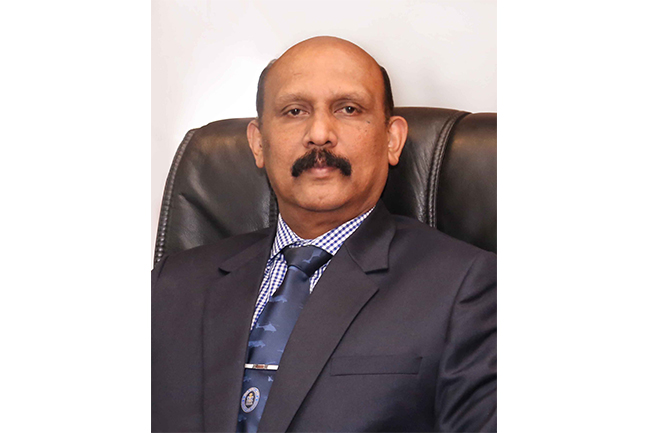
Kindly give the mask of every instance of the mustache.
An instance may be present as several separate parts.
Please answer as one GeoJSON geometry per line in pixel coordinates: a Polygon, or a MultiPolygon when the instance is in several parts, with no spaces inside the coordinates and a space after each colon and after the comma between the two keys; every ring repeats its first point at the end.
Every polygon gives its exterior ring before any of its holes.
{"type": "Polygon", "coordinates": [[[350,176],[352,170],[351,165],[348,159],[334,154],[329,150],[325,149],[314,148],[295,161],[291,169],[291,173],[293,177],[299,177],[305,170],[316,167],[320,168],[325,167],[329,167],[338,168],[344,176],[350,176]]]}

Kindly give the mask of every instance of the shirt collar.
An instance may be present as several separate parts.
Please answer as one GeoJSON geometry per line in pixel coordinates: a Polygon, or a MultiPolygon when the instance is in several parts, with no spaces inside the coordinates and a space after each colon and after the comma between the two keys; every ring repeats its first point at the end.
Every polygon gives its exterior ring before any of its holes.
{"type": "Polygon", "coordinates": [[[316,246],[324,250],[334,256],[348,237],[354,232],[374,209],[374,205],[370,210],[350,220],[312,240],[304,239],[300,237],[286,224],[281,215],[278,215],[278,220],[276,234],[271,253],[270,260],[272,260],[287,246],[291,245],[296,247],[310,245],[316,246]]]}

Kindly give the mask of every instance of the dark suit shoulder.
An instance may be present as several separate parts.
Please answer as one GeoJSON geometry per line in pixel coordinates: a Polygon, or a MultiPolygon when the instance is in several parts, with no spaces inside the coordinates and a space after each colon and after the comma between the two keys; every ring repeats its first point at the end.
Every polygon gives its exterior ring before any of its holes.
{"type": "Polygon", "coordinates": [[[395,241],[408,245],[415,251],[436,251],[441,254],[448,256],[455,259],[473,259],[480,255],[496,256],[494,253],[483,250],[475,246],[450,236],[413,218],[399,215],[393,215],[396,226],[396,232],[395,241]]]}
{"type": "Polygon", "coordinates": [[[185,273],[199,271],[203,273],[208,270],[212,270],[216,271],[220,265],[250,247],[265,239],[269,239],[275,229],[269,228],[233,236],[208,245],[204,245],[171,254],[160,261],[164,264],[164,268],[161,272],[156,265],[158,271],[166,274],[178,272],[185,273]]]}

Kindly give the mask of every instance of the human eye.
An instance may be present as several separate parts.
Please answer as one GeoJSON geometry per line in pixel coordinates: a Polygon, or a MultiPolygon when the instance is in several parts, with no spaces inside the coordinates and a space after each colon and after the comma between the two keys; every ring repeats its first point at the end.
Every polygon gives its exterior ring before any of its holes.
{"type": "Polygon", "coordinates": [[[339,111],[347,115],[352,115],[359,114],[360,112],[359,108],[355,107],[357,106],[349,105],[347,105],[339,109],[339,111]]]}
{"type": "Polygon", "coordinates": [[[304,110],[303,110],[299,108],[292,108],[288,110],[287,109],[286,114],[291,117],[296,117],[304,113],[304,110]]]}

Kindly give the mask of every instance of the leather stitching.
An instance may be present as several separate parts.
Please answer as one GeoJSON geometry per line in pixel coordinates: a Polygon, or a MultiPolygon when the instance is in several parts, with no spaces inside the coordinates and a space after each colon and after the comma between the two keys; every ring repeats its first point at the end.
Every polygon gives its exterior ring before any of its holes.
{"type": "Polygon", "coordinates": [[[165,253],[166,236],[171,213],[171,204],[173,197],[176,175],[185,151],[190,141],[197,129],[192,129],[186,134],[175,155],[166,181],[158,224],[154,261],[154,265],[159,262],[165,253]]]}
{"type": "Polygon", "coordinates": [[[459,111],[448,118],[442,128],[433,150],[431,163],[429,171],[429,176],[427,188],[427,219],[426,223],[430,226],[435,228],[437,224],[437,199],[441,167],[451,130],[459,120],[469,114],[469,112],[459,111]]]}

